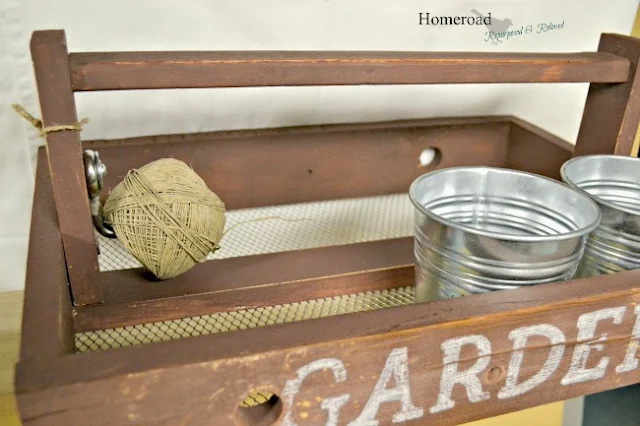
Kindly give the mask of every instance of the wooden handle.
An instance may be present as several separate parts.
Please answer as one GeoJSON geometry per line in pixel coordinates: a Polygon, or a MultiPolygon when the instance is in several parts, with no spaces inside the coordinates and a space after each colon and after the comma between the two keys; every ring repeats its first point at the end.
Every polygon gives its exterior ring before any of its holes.
{"type": "Polygon", "coordinates": [[[630,65],[629,59],[604,52],[539,54],[534,53],[394,52],[305,52],[283,51],[222,51],[218,52],[125,52],[103,53],[70,53],[70,60],[72,87],[74,91],[140,89],[269,86],[393,84],[488,83],[595,82],[617,83],[627,81],[630,65]]]}

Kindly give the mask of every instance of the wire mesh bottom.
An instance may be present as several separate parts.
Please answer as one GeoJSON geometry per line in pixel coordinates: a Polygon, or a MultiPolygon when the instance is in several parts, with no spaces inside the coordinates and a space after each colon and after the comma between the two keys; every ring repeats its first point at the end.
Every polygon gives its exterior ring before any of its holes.
{"type": "MultiPolygon", "coordinates": [[[[150,323],[81,333],[77,333],[75,337],[77,352],[92,352],[203,335],[228,332],[323,317],[382,309],[410,304],[414,302],[414,288],[410,286],[394,289],[354,294],[253,309],[234,311],[168,321],[150,323]]],[[[250,407],[270,402],[271,394],[256,392],[247,395],[239,406],[250,407]]]]}
{"type": "Polygon", "coordinates": [[[251,407],[260,405],[269,402],[273,394],[269,393],[263,393],[257,392],[248,394],[246,398],[240,403],[240,407],[251,407]]]}
{"type": "Polygon", "coordinates": [[[76,333],[76,352],[99,351],[204,335],[234,331],[344,314],[374,310],[411,304],[414,300],[414,287],[403,287],[394,289],[360,293],[272,306],[165,321],[80,333],[76,333]]]}
{"type": "MultiPolygon", "coordinates": [[[[220,244],[221,248],[208,257],[219,259],[358,243],[413,236],[414,213],[412,204],[406,194],[393,194],[383,196],[318,202],[235,210],[226,213],[227,222],[226,229],[239,224],[224,237],[220,244]]],[[[117,239],[108,239],[96,233],[100,249],[99,266],[101,271],[108,271],[137,268],[141,267],[140,263],[127,251],[117,239]]]]}
{"type": "MultiPolygon", "coordinates": [[[[215,254],[216,259],[228,258],[374,241],[411,236],[413,232],[413,208],[406,194],[391,195],[343,200],[336,200],[230,211],[226,214],[227,219],[226,230],[239,223],[220,243],[221,247],[215,254]],[[280,218],[268,220],[263,218],[280,218]]],[[[228,332],[323,317],[374,310],[414,303],[414,287],[404,287],[395,289],[361,293],[259,308],[229,312],[80,333],[75,336],[76,352],[92,352],[218,333],[228,332]]],[[[96,234],[100,249],[99,264],[101,272],[142,267],[140,263],[128,253],[117,239],[108,239],[96,234]]],[[[247,407],[268,403],[272,395],[263,393],[250,393],[240,405],[247,407]]]]}

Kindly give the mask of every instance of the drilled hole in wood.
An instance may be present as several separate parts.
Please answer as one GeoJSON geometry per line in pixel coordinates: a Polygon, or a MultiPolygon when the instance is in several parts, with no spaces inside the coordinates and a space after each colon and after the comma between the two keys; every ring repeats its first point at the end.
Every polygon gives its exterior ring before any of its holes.
{"type": "Polygon", "coordinates": [[[283,409],[281,400],[277,395],[269,392],[254,392],[247,393],[241,402],[236,415],[236,425],[241,426],[266,426],[276,424],[282,414],[283,409]]]}
{"type": "Polygon", "coordinates": [[[437,148],[428,148],[423,150],[420,154],[419,158],[419,162],[422,167],[433,167],[439,164],[441,157],[441,151],[437,148]]]}
{"type": "Polygon", "coordinates": [[[499,381],[504,377],[505,372],[503,367],[501,366],[493,366],[486,372],[485,379],[486,383],[491,384],[497,383],[499,381]]]}

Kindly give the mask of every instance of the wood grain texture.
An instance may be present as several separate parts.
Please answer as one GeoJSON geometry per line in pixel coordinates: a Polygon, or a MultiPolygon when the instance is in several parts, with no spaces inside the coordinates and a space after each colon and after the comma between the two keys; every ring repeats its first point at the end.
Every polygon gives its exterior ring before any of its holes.
{"type": "MultiPolygon", "coordinates": [[[[15,363],[18,359],[22,308],[24,296],[22,291],[0,293],[0,424],[4,426],[20,426],[21,423],[14,392],[13,380],[15,363]]],[[[563,402],[550,404],[471,423],[461,426],[507,426],[515,424],[522,426],[538,426],[530,422],[532,418],[542,419],[546,422],[545,426],[561,426],[562,418],[563,402]]]]}
{"type": "MultiPolygon", "coordinates": [[[[13,393],[14,364],[19,359],[20,335],[20,329],[22,314],[22,307],[24,295],[22,291],[14,291],[12,292],[0,292],[0,398],[5,395],[13,393]]],[[[0,419],[2,419],[2,409],[0,409],[0,419]]]]}
{"type": "MultiPolygon", "coordinates": [[[[81,144],[78,131],[70,130],[47,133],[47,143],[48,161],[51,174],[58,218],[63,241],[68,272],[75,304],[82,305],[100,302],[102,298],[98,280],[98,263],[96,246],[85,180],[81,144]]],[[[42,114],[42,120],[45,127],[78,123],[76,108],[70,81],[66,41],[64,31],[36,31],[32,36],[31,49],[42,114]]]]}
{"type": "MultiPolygon", "coordinates": [[[[238,413],[238,403],[249,390],[271,391],[283,397],[283,408],[298,424],[321,425],[326,423],[326,412],[320,408],[320,401],[346,394],[350,397],[341,410],[339,424],[346,425],[362,412],[392,352],[399,350],[407,355],[408,380],[413,404],[424,411],[422,416],[407,424],[453,425],[533,406],[639,382],[640,369],[617,373],[613,369],[622,363],[636,319],[633,311],[640,297],[640,271],[630,271],[609,276],[500,292],[369,312],[193,338],[98,353],[62,356],[53,363],[26,360],[17,367],[17,394],[25,426],[80,425],[89,412],[95,426],[138,425],[168,425],[245,424],[238,413]],[[498,399],[496,394],[505,384],[505,376],[514,353],[509,335],[514,329],[539,324],[554,325],[565,338],[559,364],[535,390],[520,396],[498,399]],[[462,385],[453,388],[454,407],[441,412],[430,412],[438,397],[445,359],[440,345],[449,339],[482,335],[491,343],[489,361],[477,377],[490,398],[471,403],[462,385]],[[593,368],[604,357],[608,357],[605,377],[562,386],[577,346],[586,343],[600,345],[591,349],[586,367],[593,368]],[[283,391],[287,382],[295,380],[302,368],[316,360],[338,359],[346,370],[346,377],[337,383],[329,371],[320,369],[306,377],[292,404],[283,391]],[[621,314],[618,321],[605,318],[597,323],[597,340],[578,338],[580,316],[612,308],[621,314]]],[[[550,351],[549,340],[533,337],[524,348],[520,379],[525,380],[540,370],[550,351]]],[[[390,424],[393,415],[401,409],[399,402],[382,403],[376,415],[381,424],[390,424]]],[[[463,371],[479,361],[478,353],[472,346],[461,351],[459,370],[463,371]]],[[[390,389],[399,386],[392,377],[386,387],[390,389]]]]}
{"type": "Polygon", "coordinates": [[[14,292],[0,292],[0,424],[3,426],[20,426],[20,421],[14,391],[14,380],[15,364],[19,358],[22,309],[24,295],[22,291],[16,291],[14,292]]]}
{"type": "Polygon", "coordinates": [[[74,351],[75,347],[71,310],[70,294],[61,237],[56,218],[53,189],[44,148],[39,148],[34,197],[28,252],[22,328],[20,359],[47,359],[74,351]]]}
{"type": "Polygon", "coordinates": [[[338,125],[247,131],[213,133],[89,142],[84,146],[98,151],[108,170],[103,193],[105,194],[122,180],[128,171],[163,157],[173,157],[187,162],[225,203],[227,210],[262,206],[370,196],[407,192],[412,181],[422,174],[437,168],[470,165],[503,166],[506,155],[509,123],[502,118],[476,118],[463,119],[406,121],[397,123],[375,123],[359,125],[338,125]],[[441,154],[439,163],[424,167],[419,164],[420,153],[427,148],[437,148],[441,154]]]}
{"type": "Polygon", "coordinates": [[[508,149],[505,167],[538,174],[560,180],[560,167],[571,157],[574,146],[568,142],[532,124],[517,118],[513,118],[510,131],[508,149]]]}
{"type": "MultiPolygon", "coordinates": [[[[5,426],[22,426],[15,398],[13,380],[15,363],[18,359],[20,328],[22,309],[22,304],[24,296],[22,291],[0,293],[0,425],[5,426]]],[[[563,402],[558,402],[521,411],[462,425],[460,426],[510,426],[516,424],[520,426],[539,426],[531,419],[544,419],[545,426],[561,426],[562,420],[563,402]]]]}
{"type": "Polygon", "coordinates": [[[628,36],[603,34],[597,51],[613,53],[629,59],[631,65],[626,82],[617,84],[591,84],[586,102],[581,125],[578,136],[574,156],[598,154],[638,155],[632,151],[634,147],[634,141],[640,121],[640,74],[638,70],[638,64],[640,60],[640,39],[628,36]]]}
{"type": "MultiPolygon", "coordinates": [[[[390,269],[413,263],[412,240],[407,238],[397,241],[384,241],[213,261],[203,264],[168,283],[154,283],[140,270],[117,271],[100,274],[104,291],[104,304],[75,309],[75,322],[77,330],[84,331],[225,311],[299,301],[350,293],[410,285],[411,271],[390,269]],[[381,270],[374,279],[365,282],[346,275],[369,270],[381,270]]],[[[91,141],[86,145],[103,153],[110,148],[117,174],[128,170],[125,162],[134,158],[128,154],[132,146],[150,152],[180,140],[180,147],[191,144],[196,147],[217,143],[221,140],[235,141],[248,139],[246,150],[255,150],[253,137],[269,137],[275,145],[283,134],[295,134],[301,139],[305,135],[315,135],[318,144],[343,140],[343,132],[365,139],[372,132],[387,134],[385,141],[396,142],[401,135],[404,140],[419,140],[425,131],[439,129],[443,147],[471,137],[468,131],[482,129],[482,122],[477,119],[426,120],[391,123],[327,126],[309,128],[264,130],[170,136],[114,141],[91,141]]],[[[503,147],[499,145],[494,165],[512,167],[557,178],[560,165],[570,157],[571,145],[536,127],[514,117],[494,117],[483,126],[495,126],[499,140],[510,130],[506,162],[503,147]]],[[[461,150],[448,158],[449,164],[458,165],[477,160],[461,150]]],[[[290,163],[284,162],[270,174],[278,186],[285,185],[288,179],[281,176],[290,163]]],[[[403,164],[397,160],[390,165],[394,170],[403,170],[403,164]]],[[[402,184],[408,187],[414,176],[406,176],[402,184]]],[[[282,198],[270,198],[267,202],[278,203],[282,198]]],[[[487,131],[482,137],[489,139],[491,134],[487,131]]],[[[214,183],[222,180],[209,177],[214,183]]],[[[412,162],[414,158],[408,157],[406,163],[412,162]]],[[[254,184],[261,179],[256,174],[254,184]]],[[[363,187],[359,185],[354,188],[356,192],[363,187]]],[[[480,160],[477,164],[487,164],[480,160]]]]}
{"type": "Polygon", "coordinates": [[[78,332],[209,314],[214,313],[282,304],[368,291],[372,291],[414,285],[414,274],[413,237],[372,242],[209,261],[168,282],[154,282],[140,269],[100,273],[106,297],[104,304],[75,308],[74,313],[75,327],[78,332]]]}
{"type": "Polygon", "coordinates": [[[549,54],[533,53],[425,52],[367,52],[225,51],[211,52],[113,52],[71,53],[70,58],[72,84],[74,91],[170,88],[332,85],[389,84],[577,82],[626,82],[629,66],[627,59],[603,52],[549,54]]]}
{"type": "Polygon", "coordinates": [[[563,426],[563,411],[565,404],[564,402],[557,402],[548,404],[498,416],[488,418],[456,426],[458,426],[551,426],[563,426]]]}
{"type": "MultiPolygon", "coordinates": [[[[33,221],[20,362],[16,371],[16,388],[23,424],[29,426],[204,425],[256,426],[274,418],[276,424],[328,424],[326,408],[335,407],[333,425],[403,422],[412,424],[453,425],[519,409],[640,382],[640,367],[633,365],[640,324],[640,271],[361,313],[94,353],[74,354],[66,261],[77,304],[101,301],[95,245],[85,189],[78,135],[75,131],[48,135],[51,193],[38,189],[33,209],[44,216],[33,221]],[[483,364],[476,376],[480,392],[455,384],[450,395],[456,404],[434,411],[450,378],[452,365],[462,370],[483,364]],[[500,398],[500,390],[508,389],[507,375],[522,354],[519,381],[529,380],[542,372],[547,376],[529,393],[500,398]],[[282,414],[272,410],[240,410],[237,405],[249,391],[275,392],[282,414]],[[556,330],[563,342],[552,346],[546,338],[534,337],[518,352],[514,341],[531,327],[556,330]],[[465,347],[455,358],[443,356],[453,339],[484,338],[486,354],[479,353],[480,346],[465,347]],[[600,368],[605,372],[600,378],[590,373],[574,384],[564,384],[574,369],[600,368]],[[555,368],[547,368],[550,351],[562,348],[561,355],[553,358],[555,368]],[[590,351],[589,359],[580,361],[585,347],[590,351]],[[369,422],[362,419],[373,402],[369,422]],[[55,206],[61,231],[56,230],[55,206]],[[314,364],[318,369],[303,377],[314,364]],[[331,375],[332,364],[340,373],[331,375]]],[[[100,90],[172,87],[230,87],[271,85],[593,81],[581,130],[580,149],[629,154],[629,130],[638,124],[635,88],[638,42],[628,38],[604,35],[599,53],[538,55],[484,54],[250,52],[67,54],[63,31],[35,32],[32,47],[45,125],[74,123],[77,119],[71,90],[100,90]]],[[[455,165],[517,165],[549,175],[568,153],[564,142],[528,125],[493,120],[464,126],[451,122],[445,126],[339,129],[328,132],[261,131],[218,134],[209,138],[177,136],[152,145],[143,141],[102,146],[112,177],[121,180],[126,170],[172,154],[192,165],[232,208],[403,192],[414,177],[427,171],[418,167],[417,158],[424,147],[438,147],[443,158],[435,167],[455,165]],[[552,162],[528,149],[529,144],[550,149],[552,162]]],[[[406,240],[395,242],[401,250],[375,258],[367,252],[373,246],[360,246],[362,258],[345,255],[312,268],[318,252],[270,257],[275,265],[237,273],[244,259],[218,277],[193,277],[174,287],[147,286],[137,271],[111,274],[107,294],[113,301],[89,329],[112,314],[121,322],[163,316],[213,308],[212,294],[219,285],[229,306],[263,304],[267,298],[248,295],[265,284],[285,285],[270,295],[278,300],[356,288],[388,286],[410,280],[406,240]]],[[[97,313],[99,305],[76,310],[97,313]]],[[[47,182],[48,175],[39,170],[38,181],[47,182]]]]}

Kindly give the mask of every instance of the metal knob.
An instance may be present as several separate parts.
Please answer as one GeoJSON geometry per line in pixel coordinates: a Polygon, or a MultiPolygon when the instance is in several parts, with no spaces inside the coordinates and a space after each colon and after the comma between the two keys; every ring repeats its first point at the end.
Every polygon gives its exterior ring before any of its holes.
{"type": "Polygon", "coordinates": [[[83,158],[85,170],[86,183],[89,197],[91,213],[94,225],[97,231],[102,235],[109,238],[116,238],[115,233],[109,224],[104,220],[102,206],[100,199],[100,195],[104,182],[104,176],[106,176],[106,167],[101,161],[97,151],[89,150],[83,151],[83,158]]]}

